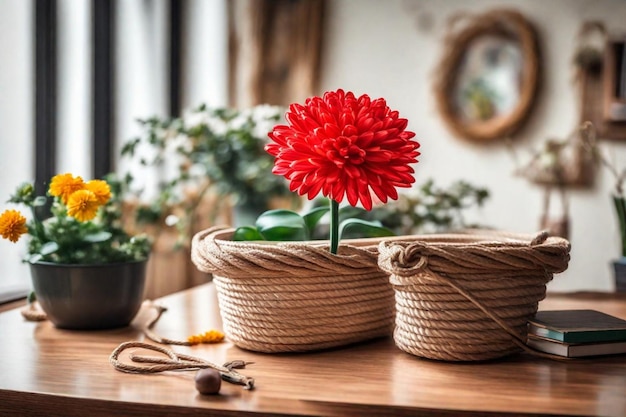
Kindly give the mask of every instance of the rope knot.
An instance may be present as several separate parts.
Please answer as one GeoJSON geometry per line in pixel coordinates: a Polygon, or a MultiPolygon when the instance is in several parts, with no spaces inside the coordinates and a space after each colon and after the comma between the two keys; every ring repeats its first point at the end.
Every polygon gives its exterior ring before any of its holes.
{"type": "Polygon", "coordinates": [[[542,244],[548,239],[549,235],[548,231],[542,231],[536,235],[534,239],[530,242],[530,246],[534,246],[542,244]]]}
{"type": "Polygon", "coordinates": [[[409,245],[405,246],[388,242],[382,242],[379,246],[379,266],[387,270],[396,275],[403,276],[410,276],[425,271],[429,263],[429,257],[426,253],[426,247],[423,243],[415,242],[409,245]]]}

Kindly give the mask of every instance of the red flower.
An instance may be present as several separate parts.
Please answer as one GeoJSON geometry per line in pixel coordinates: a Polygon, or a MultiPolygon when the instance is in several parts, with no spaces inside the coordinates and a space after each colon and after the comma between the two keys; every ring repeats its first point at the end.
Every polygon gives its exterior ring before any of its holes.
{"type": "Polygon", "coordinates": [[[372,207],[372,192],[385,204],[389,198],[398,199],[396,187],[409,188],[414,181],[412,164],[417,162],[419,143],[410,139],[416,134],[406,130],[408,120],[399,117],[398,111],[391,111],[383,98],[372,100],[365,94],[357,98],[351,93],[340,89],[335,92],[326,92],[322,98],[314,97],[307,99],[304,105],[292,104],[285,115],[289,125],[277,125],[269,135],[273,142],[266,145],[265,150],[276,158],[272,173],[282,175],[290,181],[290,189],[313,200],[319,193],[340,203],[345,196],[353,207],[360,201],[363,207],[369,211],[372,207]]]}

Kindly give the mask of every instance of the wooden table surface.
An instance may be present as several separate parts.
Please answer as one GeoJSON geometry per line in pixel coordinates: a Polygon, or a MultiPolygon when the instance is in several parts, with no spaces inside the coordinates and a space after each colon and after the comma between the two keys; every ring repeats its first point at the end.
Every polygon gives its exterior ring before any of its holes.
{"type": "MultiPolygon", "coordinates": [[[[49,322],[25,322],[17,308],[0,314],[0,415],[151,416],[182,415],[240,415],[246,412],[267,415],[435,415],[440,416],[483,415],[587,415],[626,416],[626,355],[563,362],[538,358],[525,354],[483,363],[449,363],[420,359],[398,350],[389,338],[322,352],[299,354],[260,354],[242,350],[229,343],[172,348],[176,351],[189,354],[217,363],[238,359],[255,362],[240,372],[256,379],[256,390],[248,391],[237,385],[223,383],[221,393],[215,397],[197,394],[194,384],[195,371],[182,371],[145,375],[121,373],[109,364],[109,355],[122,341],[145,340],[140,329],[155,310],[147,308],[142,310],[130,327],[115,330],[82,332],[55,329],[49,322]]],[[[154,330],[162,336],[178,339],[221,326],[214,288],[211,283],[158,300],[168,308],[154,330]]],[[[626,318],[626,297],[615,295],[577,294],[573,295],[551,295],[540,304],[540,309],[592,308],[626,318]]]]}

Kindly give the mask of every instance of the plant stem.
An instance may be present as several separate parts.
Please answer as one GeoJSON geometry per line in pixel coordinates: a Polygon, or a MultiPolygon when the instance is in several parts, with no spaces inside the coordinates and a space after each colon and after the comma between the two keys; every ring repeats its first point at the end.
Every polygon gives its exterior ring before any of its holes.
{"type": "Polygon", "coordinates": [[[33,219],[32,219],[35,229],[35,233],[38,238],[43,242],[47,242],[48,240],[46,236],[45,230],[42,223],[39,219],[38,215],[34,206],[30,205],[29,205],[33,219]]]}
{"type": "Polygon", "coordinates": [[[339,242],[339,204],[337,201],[330,199],[331,208],[330,213],[331,213],[330,226],[330,252],[333,254],[337,254],[339,242]]]}
{"type": "Polygon", "coordinates": [[[622,256],[626,256],[626,202],[624,197],[615,195],[613,199],[619,223],[621,240],[622,246],[622,256]]]}

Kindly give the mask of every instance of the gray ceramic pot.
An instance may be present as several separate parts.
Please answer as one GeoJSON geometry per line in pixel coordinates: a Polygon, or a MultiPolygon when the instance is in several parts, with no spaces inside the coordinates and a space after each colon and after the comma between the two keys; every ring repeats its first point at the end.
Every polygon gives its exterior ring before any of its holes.
{"type": "Polygon", "coordinates": [[[41,262],[30,265],[33,287],[40,305],[52,323],[59,328],[87,330],[92,329],[103,329],[127,326],[138,312],[142,302],[145,283],[147,260],[125,263],[90,265],[76,265],[47,263],[41,262]]]}

